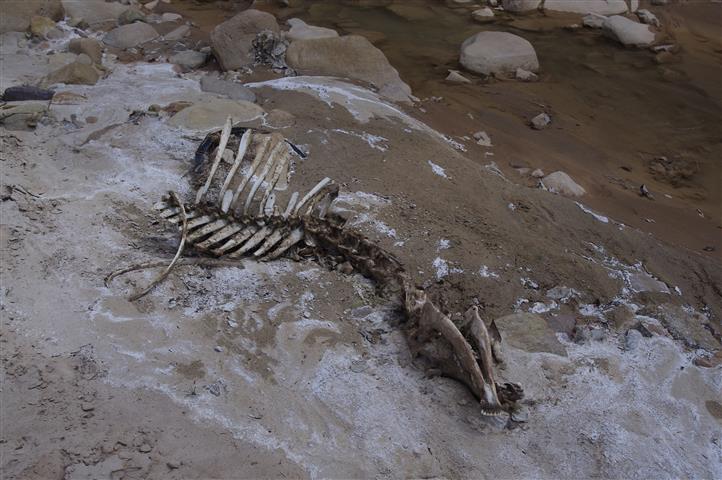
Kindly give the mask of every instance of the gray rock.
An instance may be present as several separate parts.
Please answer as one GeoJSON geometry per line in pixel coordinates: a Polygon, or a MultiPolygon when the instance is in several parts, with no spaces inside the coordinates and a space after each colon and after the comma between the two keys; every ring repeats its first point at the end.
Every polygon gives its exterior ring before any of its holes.
{"type": "Polygon", "coordinates": [[[655,41],[655,35],[647,25],[635,22],[623,16],[614,15],[605,20],[602,27],[605,35],[621,43],[626,46],[637,46],[639,47],[648,46],[655,41]]]}
{"type": "Polygon", "coordinates": [[[183,18],[182,15],[174,13],[166,12],[161,15],[161,21],[164,22],[174,22],[179,21],[183,18]]]}
{"type": "Polygon", "coordinates": [[[138,46],[150,41],[158,37],[157,31],[150,24],[140,22],[120,26],[107,33],[103,39],[104,44],[117,48],[126,49],[138,46]]]}
{"type": "Polygon", "coordinates": [[[502,6],[504,10],[515,13],[519,13],[537,10],[541,4],[541,0],[501,0],[502,6]]]}
{"type": "Polygon", "coordinates": [[[53,98],[55,91],[44,89],[29,85],[21,85],[7,88],[2,95],[2,100],[6,102],[13,102],[33,100],[50,100],[53,98]]]}
{"type": "Polygon", "coordinates": [[[534,73],[521,68],[517,68],[515,74],[515,79],[526,82],[534,82],[538,81],[538,75],[534,73]]]}
{"type": "Polygon", "coordinates": [[[522,407],[512,412],[511,416],[511,420],[515,422],[523,423],[528,421],[529,417],[529,411],[527,407],[523,406],[522,407]]]}
{"type": "Polygon", "coordinates": [[[584,16],[582,20],[584,26],[590,28],[595,28],[599,29],[603,27],[604,22],[608,17],[594,13],[589,14],[584,16]]]}
{"type": "Polygon", "coordinates": [[[75,0],[62,0],[62,4],[65,10],[66,17],[82,19],[90,25],[110,21],[116,21],[124,11],[128,10],[130,7],[114,2],[107,2],[103,0],[85,0],[81,1],[75,0]]]}
{"type": "Polygon", "coordinates": [[[188,107],[175,114],[169,121],[170,125],[190,130],[203,131],[203,132],[221,128],[225,123],[228,116],[231,116],[234,123],[246,123],[261,119],[264,113],[262,108],[252,103],[244,101],[236,101],[221,99],[211,99],[211,100],[188,107]]]}
{"type": "Polygon", "coordinates": [[[591,340],[596,341],[603,341],[606,337],[606,331],[602,328],[592,328],[590,332],[590,336],[591,340]]]}
{"type": "Polygon", "coordinates": [[[130,24],[136,22],[147,22],[146,15],[139,10],[135,8],[130,8],[123,12],[118,18],[118,24],[123,25],[130,24]]]}
{"type": "Polygon", "coordinates": [[[54,21],[62,20],[64,16],[63,9],[60,0],[21,0],[12,2],[12,8],[10,8],[7,1],[0,7],[0,34],[16,31],[17,32],[25,32],[30,26],[31,17],[35,15],[46,17],[54,21]]]}
{"type": "Polygon", "coordinates": [[[638,346],[643,337],[643,336],[637,329],[631,329],[626,332],[624,346],[625,350],[630,351],[635,350],[638,346]]]}
{"type": "Polygon", "coordinates": [[[543,178],[544,176],[544,171],[538,168],[531,172],[531,176],[535,178],[543,178]]]}
{"type": "Polygon", "coordinates": [[[637,16],[642,23],[655,26],[655,27],[659,27],[660,23],[657,17],[653,13],[646,9],[639,9],[636,13],[637,16]]]}
{"type": "Polygon", "coordinates": [[[93,62],[99,65],[102,63],[103,45],[93,38],[77,38],[71,40],[68,45],[68,51],[77,54],[85,54],[89,56],[93,62]]]}
{"type": "Polygon", "coordinates": [[[481,23],[485,23],[493,21],[495,16],[493,11],[490,7],[485,7],[480,9],[474,10],[471,15],[474,20],[481,23]]]}
{"type": "Polygon", "coordinates": [[[190,33],[190,27],[187,25],[181,25],[167,34],[162,37],[166,40],[171,41],[175,41],[180,40],[185,37],[190,33]]]}
{"type": "Polygon", "coordinates": [[[478,131],[473,134],[473,138],[476,140],[478,145],[486,147],[493,147],[492,142],[490,136],[484,131],[478,131]]]}
{"type": "Polygon", "coordinates": [[[551,118],[548,114],[543,112],[532,118],[531,121],[532,128],[537,130],[541,130],[547,127],[551,122],[551,118]]]}
{"type": "Polygon", "coordinates": [[[577,13],[581,14],[594,13],[602,15],[609,15],[622,14],[628,11],[627,3],[623,0],[545,0],[543,7],[545,10],[558,12],[577,13]]]}
{"type": "Polygon", "coordinates": [[[244,11],[215,27],[212,31],[210,37],[211,45],[215,55],[224,70],[234,70],[253,62],[252,43],[258,33],[265,30],[269,30],[275,33],[280,31],[278,24],[274,16],[268,13],[252,9],[244,11]]]}
{"type": "Polygon", "coordinates": [[[445,79],[447,82],[454,83],[473,83],[469,79],[465,77],[459,72],[455,70],[449,70],[449,73],[445,79]]]}
{"type": "Polygon", "coordinates": [[[76,61],[50,73],[42,80],[41,84],[47,86],[57,84],[74,84],[95,85],[100,77],[100,73],[91,65],[80,63],[76,61]]]}
{"type": "Polygon", "coordinates": [[[206,62],[208,55],[204,53],[192,50],[184,50],[173,55],[169,58],[169,62],[179,66],[185,71],[198,68],[206,62]]]}
{"type": "Polygon", "coordinates": [[[321,27],[308,25],[303,20],[296,18],[292,18],[287,21],[288,25],[291,27],[289,31],[284,34],[285,38],[292,42],[296,40],[303,40],[317,38],[338,37],[338,33],[332,29],[321,27]]]}
{"type": "Polygon", "coordinates": [[[33,36],[44,39],[53,38],[57,38],[57,33],[63,34],[56,28],[55,29],[56,24],[53,20],[47,17],[37,15],[32,17],[31,16],[29,29],[33,36]]]}
{"type": "Polygon", "coordinates": [[[558,171],[544,177],[542,181],[544,185],[550,192],[572,197],[578,197],[583,195],[586,193],[585,189],[578,184],[568,175],[564,172],[558,171]]]}
{"type": "Polygon", "coordinates": [[[461,47],[460,63],[468,70],[485,75],[500,74],[513,74],[519,68],[534,72],[538,71],[539,65],[536,53],[531,43],[519,36],[505,32],[481,32],[464,41],[461,47]]]}
{"type": "Polygon", "coordinates": [[[38,121],[41,118],[48,112],[48,101],[17,101],[6,104],[0,110],[0,123],[6,130],[26,130],[35,128],[38,121]]]}
{"type": "Polygon", "coordinates": [[[529,352],[546,352],[562,356],[566,356],[566,351],[564,347],[557,338],[554,332],[542,317],[531,313],[518,313],[496,319],[495,323],[501,334],[503,341],[513,347],[529,352]]]}
{"type": "Polygon", "coordinates": [[[210,75],[208,75],[201,78],[200,85],[202,91],[223,95],[234,100],[241,100],[251,102],[255,102],[256,97],[252,90],[248,89],[239,83],[227,80],[223,80],[210,75]]]}
{"type": "Polygon", "coordinates": [[[341,37],[331,37],[306,40],[299,40],[292,42],[286,53],[286,62],[300,74],[307,75],[337,76],[360,80],[370,83],[379,90],[379,94],[394,101],[403,102],[411,102],[411,90],[407,84],[402,81],[397,72],[389,63],[385,55],[364,37],[356,35],[349,35],[341,37]]]}

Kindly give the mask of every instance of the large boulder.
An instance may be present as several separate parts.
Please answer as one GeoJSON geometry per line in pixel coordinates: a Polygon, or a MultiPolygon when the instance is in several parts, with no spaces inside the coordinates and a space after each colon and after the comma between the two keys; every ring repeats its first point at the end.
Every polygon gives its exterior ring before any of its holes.
{"type": "Polygon", "coordinates": [[[621,43],[626,46],[633,46],[642,47],[650,45],[655,42],[655,35],[648,25],[638,23],[622,16],[615,15],[607,18],[603,23],[602,28],[605,35],[621,43]]]}
{"type": "Polygon", "coordinates": [[[561,171],[557,171],[546,176],[542,179],[543,184],[550,192],[559,194],[570,197],[578,197],[583,195],[586,193],[585,189],[578,184],[567,174],[561,171]]]}
{"type": "Polygon", "coordinates": [[[533,72],[539,71],[539,64],[536,53],[531,43],[519,36],[505,32],[481,32],[465,40],[461,47],[460,63],[468,70],[485,75],[498,74],[512,74],[519,68],[533,72]]]}
{"type": "Polygon", "coordinates": [[[504,10],[515,13],[520,13],[532,11],[537,10],[541,4],[541,0],[502,0],[502,5],[504,10]]]}
{"type": "Polygon", "coordinates": [[[135,47],[152,40],[159,36],[157,31],[150,24],[139,22],[119,26],[107,33],[103,39],[103,41],[106,45],[117,48],[124,49],[135,47]]]}
{"type": "Polygon", "coordinates": [[[365,37],[354,35],[295,41],[289,47],[286,53],[286,61],[290,67],[305,75],[320,75],[345,77],[367,82],[376,87],[381,95],[395,101],[402,102],[410,102],[411,88],[402,81],[397,72],[389,63],[384,54],[370,43],[365,37]]]}
{"type": "Polygon", "coordinates": [[[602,15],[609,15],[622,14],[627,12],[628,8],[627,4],[625,0],[545,0],[543,8],[548,11],[575,13],[583,14],[594,13],[602,15]]]}
{"type": "Polygon", "coordinates": [[[253,62],[252,43],[258,33],[265,30],[269,30],[276,33],[280,31],[278,23],[273,15],[253,9],[249,9],[242,12],[215,27],[211,32],[210,39],[213,51],[219,63],[224,70],[234,70],[253,62]]]}
{"type": "Polygon", "coordinates": [[[285,38],[290,41],[312,39],[317,38],[338,37],[338,34],[335,30],[327,28],[314,26],[306,24],[303,20],[296,18],[292,18],[287,21],[288,25],[291,27],[289,31],[285,33],[285,38]]]}
{"type": "Polygon", "coordinates": [[[121,14],[130,8],[128,5],[124,5],[116,2],[107,2],[103,0],[61,0],[66,14],[69,18],[82,19],[89,25],[112,21],[117,21],[121,14]]]}
{"type": "Polygon", "coordinates": [[[60,0],[0,0],[0,34],[12,31],[24,32],[29,28],[31,18],[36,15],[50,18],[54,21],[62,20],[64,16],[64,11],[60,0]]]}
{"type": "Polygon", "coordinates": [[[210,101],[202,102],[186,108],[175,114],[169,121],[171,125],[189,130],[204,131],[208,131],[220,128],[224,125],[229,115],[234,123],[246,123],[261,119],[264,114],[264,110],[260,107],[252,103],[245,101],[236,101],[221,99],[211,99],[210,101]]]}

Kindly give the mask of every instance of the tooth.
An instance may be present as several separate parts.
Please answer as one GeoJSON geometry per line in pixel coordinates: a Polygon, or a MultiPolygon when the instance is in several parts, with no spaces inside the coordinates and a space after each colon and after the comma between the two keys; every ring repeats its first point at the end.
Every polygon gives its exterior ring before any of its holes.
{"type": "Polygon", "coordinates": [[[232,199],[224,213],[234,206],[240,197],[243,190],[255,173],[264,158],[272,139],[271,134],[260,137],[259,145],[256,148],[256,155],[248,171],[234,193],[232,199]]]}
{"type": "Polygon", "coordinates": [[[234,162],[228,173],[219,193],[219,198],[222,202],[221,206],[223,212],[227,211],[227,206],[225,211],[222,206],[226,204],[225,194],[227,189],[241,164],[252,138],[252,134],[249,128],[243,135],[241,139],[236,157],[234,162]]]}
{"type": "Polygon", "coordinates": [[[246,242],[242,247],[236,250],[229,255],[228,258],[238,258],[242,256],[254,248],[264,240],[272,231],[272,227],[268,226],[264,226],[255,233],[246,242]]]}
{"type": "Polygon", "coordinates": [[[245,202],[243,210],[243,216],[248,215],[248,210],[256,194],[258,189],[281,154],[281,149],[287,148],[285,143],[282,141],[278,141],[268,156],[268,158],[263,167],[261,174],[257,177],[245,202]]]}
{"type": "Polygon", "coordinates": [[[302,228],[296,228],[287,235],[278,247],[263,258],[264,261],[273,260],[281,256],[288,250],[297,243],[303,239],[304,234],[302,228]]]}
{"type": "Polygon", "coordinates": [[[198,248],[203,249],[207,249],[216,244],[224,240],[242,230],[246,226],[242,224],[233,223],[233,224],[228,225],[212,235],[212,236],[200,243],[195,246],[198,248]]]}
{"type": "Polygon", "coordinates": [[[226,252],[236,247],[241,244],[254,234],[258,229],[258,227],[251,225],[247,226],[241,231],[235,235],[233,237],[220,247],[216,248],[211,252],[217,255],[222,255],[226,252]]]}
{"type": "Polygon", "coordinates": [[[310,190],[296,206],[293,212],[293,216],[297,216],[298,213],[305,204],[319,191],[331,181],[330,177],[326,177],[318,183],[314,188],[310,190]]]}
{"type": "Polygon", "coordinates": [[[223,128],[220,143],[217,150],[217,153],[204,186],[199,189],[196,197],[195,204],[199,204],[205,194],[211,185],[213,178],[219,165],[226,146],[230,137],[232,126],[232,120],[229,115],[223,128]]]}
{"type": "Polygon", "coordinates": [[[228,220],[224,219],[218,219],[212,222],[211,222],[199,229],[189,235],[188,236],[187,240],[192,243],[199,239],[204,237],[228,225],[228,220]]]}

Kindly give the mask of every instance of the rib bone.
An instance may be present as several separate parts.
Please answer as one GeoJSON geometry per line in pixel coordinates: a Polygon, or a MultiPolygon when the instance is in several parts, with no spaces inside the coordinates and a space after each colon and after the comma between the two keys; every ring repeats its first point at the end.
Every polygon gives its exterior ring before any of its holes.
{"type": "Polygon", "coordinates": [[[230,137],[232,126],[232,120],[230,116],[227,119],[223,129],[220,142],[217,153],[205,183],[198,191],[194,204],[198,205],[210,186],[217,169],[221,161],[223,153],[230,137]]]}
{"type": "MultiPolygon", "coordinates": [[[[238,151],[235,160],[226,177],[219,193],[219,201],[224,202],[225,193],[232,180],[241,164],[251,140],[252,133],[250,129],[243,133],[243,135],[240,141],[238,151]]],[[[224,206],[222,202],[221,207],[224,206]]]]}

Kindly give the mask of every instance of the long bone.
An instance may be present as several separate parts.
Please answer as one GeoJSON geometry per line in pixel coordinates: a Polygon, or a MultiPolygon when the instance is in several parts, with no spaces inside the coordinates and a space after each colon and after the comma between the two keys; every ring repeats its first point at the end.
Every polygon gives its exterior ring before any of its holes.
{"type": "Polygon", "coordinates": [[[224,254],[229,251],[237,247],[254,235],[259,228],[253,225],[248,225],[242,230],[231,238],[225,243],[221,246],[213,250],[212,249],[212,253],[219,256],[224,254]]]}
{"type": "Polygon", "coordinates": [[[193,243],[200,239],[205,237],[221,229],[229,224],[229,220],[221,218],[207,224],[201,228],[195,231],[188,235],[188,242],[193,243]]]}
{"type": "Polygon", "coordinates": [[[264,225],[245,242],[242,247],[231,253],[228,258],[239,258],[259,245],[273,230],[272,226],[264,225]]]}
{"type": "Polygon", "coordinates": [[[234,162],[228,173],[220,190],[218,198],[222,209],[224,196],[227,189],[241,164],[252,138],[252,133],[250,129],[243,133],[243,135],[240,141],[238,151],[234,162]]]}
{"type": "Polygon", "coordinates": [[[279,139],[275,144],[268,157],[263,167],[262,171],[256,179],[246,199],[243,210],[243,216],[247,216],[251,204],[259,188],[266,178],[271,169],[282,156],[282,149],[287,149],[286,143],[279,139]]]}
{"type": "Polygon", "coordinates": [[[293,193],[290,198],[288,203],[286,209],[282,215],[282,219],[287,219],[291,214],[298,200],[299,194],[298,192],[293,192],[293,193]]]}
{"type": "Polygon", "coordinates": [[[497,412],[501,411],[501,405],[498,398],[493,372],[491,368],[493,364],[491,338],[487,329],[483,321],[479,316],[477,307],[473,306],[465,313],[465,318],[467,322],[468,333],[478,351],[480,368],[484,380],[482,400],[487,403],[481,407],[493,412],[497,412]]]}
{"type": "Polygon", "coordinates": [[[295,207],[292,214],[293,216],[297,216],[302,207],[316,194],[325,186],[331,182],[331,180],[329,177],[325,177],[305,195],[302,199],[295,207]]]}
{"type": "Polygon", "coordinates": [[[245,225],[238,223],[232,223],[224,227],[215,233],[207,239],[195,245],[198,249],[207,249],[216,244],[230,237],[245,228],[245,225]]]}
{"type": "Polygon", "coordinates": [[[209,188],[217,170],[230,137],[232,126],[232,120],[230,116],[227,119],[222,132],[220,143],[217,150],[216,156],[213,163],[205,183],[198,191],[195,200],[195,204],[198,205],[209,188]]]}
{"type": "Polygon", "coordinates": [[[240,197],[243,190],[255,173],[264,158],[271,139],[271,135],[265,135],[260,137],[259,144],[256,148],[256,154],[252,163],[243,179],[231,196],[228,191],[225,193],[222,201],[222,211],[225,213],[229,211],[236,203],[240,197]]]}
{"type": "Polygon", "coordinates": [[[268,261],[276,259],[282,255],[292,247],[303,239],[304,233],[303,228],[297,227],[290,232],[278,246],[264,257],[262,257],[262,261],[268,261]]]}
{"type": "Polygon", "coordinates": [[[267,237],[262,245],[255,251],[253,255],[257,258],[262,256],[282,240],[287,234],[289,229],[286,225],[281,225],[283,226],[278,227],[267,237]]]}
{"type": "Polygon", "coordinates": [[[266,204],[272,192],[280,178],[284,168],[288,165],[290,154],[285,143],[280,143],[286,148],[282,152],[270,179],[267,183],[265,191],[259,204],[259,217],[265,216],[266,204]]]}

